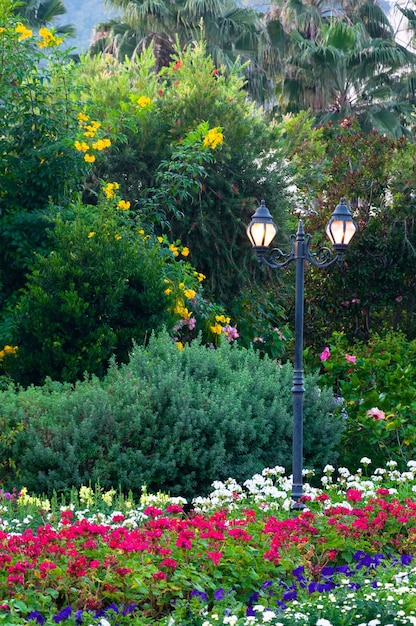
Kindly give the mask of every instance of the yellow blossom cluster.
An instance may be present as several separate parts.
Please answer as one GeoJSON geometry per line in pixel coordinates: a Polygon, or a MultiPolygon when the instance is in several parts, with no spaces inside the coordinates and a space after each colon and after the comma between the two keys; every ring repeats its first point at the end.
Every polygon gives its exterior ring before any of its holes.
{"type": "Polygon", "coordinates": [[[117,205],[118,208],[122,210],[128,210],[130,207],[131,206],[129,201],[121,200],[120,200],[117,205]]]}
{"type": "MultiPolygon", "coordinates": [[[[96,157],[90,150],[101,151],[111,146],[111,140],[108,138],[99,138],[92,142],[88,143],[85,139],[81,141],[79,140],[75,141],[74,145],[77,150],[84,153],[84,160],[89,163],[95,162],[96,157]]],[[[101,126],[100,122],[92,120],[84,113],[80,112],[78,115],[78,122],[85,138],[90,139],[95,139],[97,133],[101,126]]]]}
{"type": "Polygon", "coordinates": [[[50,511],[51,507],[50,502],[47,498],[43,500],[38,497],[34,496],[30,496],[26,487],[23,487],[20,491],[18,497],[18,505],[33,505],[42,510],[46,512],[50,511]]]}
{"type": "Polygon", "coordinates": [[[33,33],[33,31],[29,29],[20,22],[18,22],[15,28],[15,32],[19,35],[18,40],[18,41],[22,41],[26,39],[31,37],[33,33]]]}
{"type": "Polygon", "coordinates": [[[211,331],[214,335],[215,334],[221,335],[223,328],[222,324],[229,324],[230,322],[230,318],[223,315],[219,315],[215,316],[215,324],[209,327],[211,331]]]}
{"type": "Polygon", "coordinates": [[[8,355],[16,355],[16,354],[18,350],[18,346],[15,346],[5,345],[3,349],[4,350],[0,350],[0,360],[2,360],[8,355]]]}
{"type": "Polygon", "coordinates": [[[138,98],[137,102],[137,106],[141,108],[148,108],[151,103],[152,102],[150,98],[145,96],[142,96],[138,98]]]}
{"type": "Polygon", "coordinates": [[[63,38],[59,38],[54,35],[51,31],[44,27],[39,30],[39,34],[41,38],[39,45],[40,48],[48,48],[60,45],[63,41],[63,38]]]}
{"type": "Polygon", "coordinates": [[[184,304],[183,300],[178,299],[173,310],[175,314],[176,314],[182,319],[188,319],[191,317],[192,313],[184,304]]]}
{"type": "Polygon", "coordinates": [[[198,282],[202,282],[206,277],[205,275],[199,272],[195,271],[194,274],[196,277],[198,281],[198,282]]]}
{"type": "Polygon", "coordinates": [[[103,189],[103,191],[107,199],[114,199],[116,196],[116,192],[119,188],[119,184],[116,182],[112,183],[110,182],[106,184],[106,185],[103,189]]]}
{"type": "Polygon", "coordinates": [[[94,502],[94,492],[91,487],[81,486],[79,492],[79,497],[80,503],[89,506],[93,504],[94,502]]]}
{"type": "Polygon", "coordinates": [[[205,147],[209,147],[215,149],[219,145],[223,143],[223,135],[219,126],[208,131],[204,138],[203,145],[205,147]]]}

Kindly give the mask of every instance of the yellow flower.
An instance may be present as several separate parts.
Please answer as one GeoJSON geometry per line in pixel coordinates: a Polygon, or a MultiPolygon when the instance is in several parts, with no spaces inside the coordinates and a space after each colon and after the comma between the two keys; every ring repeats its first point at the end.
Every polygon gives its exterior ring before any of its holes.
{"type": "Polygon", "coordinates": [[[14,354],[17,352],[18,348],[18,346],[15,346],[5,345],[3,350],[5,354],[14,354]]]}
{"type": "Polygon", "coordinates": [[[78,121],[81,125],[83,122],[87,122],[89,119],[89,117],[85,114],[83,112],[79,112],[77,117],[78,119],[78,121]]]}
{"type": "Polygon", "coordinates": [[[112,199],[116,196],[115,190],[119,189],[119,184],[116,182],[112,183],[107,183],[107,184],[103,189],[105,196],[106,194],[107,199],[112,199]]]}
{"type": "Polygon", "coordinates": [[[190,252],[188,247],[184,247],[182,250],[181,254],[185,257],[187,257],[188,256],[190,252]]]}
{"type": "Polygon", "coordinates": [[[207,277],[203,274],[198,272],[194,272],[194,276],[196,276],[198,281],[201,282],[207,277]]]}
{"type": "Polygon", "coordinates": [[[110,490],[101,495],[102,500],[109,506],[113,505],[112,504],[114,495],[116,495],[116,491],[114,489],[110,489],[110,490]]]}
{"type": "Polygon", "coordinates": [[[216,322],[220,322],[224,324],[229,324],[230,322],[230,318],[223,315],[217,315],[215,318],[216,322]]]}
{"type": "Polygon", "coordinates": [[[40,48],[52,47],[58,45],[59,45],[63,42],[63,38],[58,38],[50,31],[46,27],[39,29],[39,34],[42,39],[39,43],[40,48]]]}
{"type": "Polygon", "coordinates": [[[89,154],[85,154],[84,159],[86,162],[91,163],[95,162],[96,158],[94,155],[89,154]]]}
{"type": "Polygon", "coordinates": [[[82,486],[81,485],[79,492],[79,499],[82,504],[86,504],[89,505],[93,504],[94,500],[93,496],[94,492],[93,491],[90,487],[82,486]]]}
{"type": "Polygon", "coordinates": [[[204,147],[209,147],[215,149],[218,145],[223,143],[223,135],[220,127],[210,129],[204,139],[203,143],[204,147]]]}
{"type": "Polygon", "coordinates": [[[222,326],[218,323],[210,327],[210,329],[212,333],[220,335],[222,331],[222,326]]]}
{"type": "Polygon", "coordinates": [[[117,207],[120,209],[124,210],[128,210],[130,207],[130,202],[128,201],[120,200],[118,203],[117,207]]]}
{"type": "Polygon", "coordinates": [[[178,348],[179,351],[182,351],[184,347],[182,342],[181,341],[177,341],[176,344],[178,348]]]}
{"type": "Polygon", "coordinates": [[[137,101],[137,105],[141,108],[145,108],[147,107],[151,104],[151,100],[150,98],[145,96],[140,96],[137,101]]]}
{"type": "Polygon", "coordinates": [[[175,244],[170,244],[169,248],[173,253],[176,258],[179,254],[179,252],[175,244]]]}
{"type": "Polygon", "coordinates": [[[91,231],[88,235],[88,237],[89,239],[95,236],[96,233],[93,231],[91,231]]]}
{"type": "Polygon", "coordinates": [[[0,353],[0,360],[3,360],[5,356],[5,354],[4,350],[1,350],[0,353]]]}
{"type": "Polygon", "coordinates": [[[140,229],[138,232],[139,234],[144,235],[145,233],[144,229],[140,229]]]}
{"type": "Polygon", "coordinates": [[[184,292],[184,294],[187,299],[191,299],[195,297],[196,293],[193,289],[186,289],[184,292]]]}
{"type": "Polygon", "coordinates": [[[118,240],[122,239],[122,236],[120,234],[116,234],[115,237],[116,240],[118,240]]]}
{"type": "Polygon", "coordinates": [[[78,151],[87,152],[89,148],[88,144],[85,142],[75,141],[75,147],[78,151]]]}
{"type": "Polygon", "coordinates": [[[107,138],[103,139],[99,139],[95,142],[92,144],[92,148],[97,150],[100,151],[110,146],[111,145],[111,141],[107,138]]]}
{"type": "Polygon", "coordinates": [[[163,237],[159,236],[158,235],[157,239],[159,243],[163,243],[164,239],[163,237]]]}
{"type": "Polygon", "coordinates": [[[172,294],[172,288],[169,287],[165,289],[164,292],[166,295],[170,295],[171,292],[172,294]]]}
{"type": "Polygon", "coordinates": [[[18,41],[23,41],[23,40],[32,36],[32,30],[29,29],[20,22],[18,22],[15,28],[15,32],[19,34],[18,41]]]}

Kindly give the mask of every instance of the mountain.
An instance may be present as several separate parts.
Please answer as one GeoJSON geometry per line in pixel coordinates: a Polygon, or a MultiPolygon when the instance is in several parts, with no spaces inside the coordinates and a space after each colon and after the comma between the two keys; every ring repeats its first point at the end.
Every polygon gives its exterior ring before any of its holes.
{"type": "Polygon", "coordinates": [[[91,42],[94,28],[98,23],[111,19],[115,12],[105,6],[104,0],[64,0],[64,4],[66,9],[66,14],[60,17],[58,24],[73,24],[76,29],[76,37],[67,39],[69,46],[75,48],[78,53],[86,52],[91,42]]]}

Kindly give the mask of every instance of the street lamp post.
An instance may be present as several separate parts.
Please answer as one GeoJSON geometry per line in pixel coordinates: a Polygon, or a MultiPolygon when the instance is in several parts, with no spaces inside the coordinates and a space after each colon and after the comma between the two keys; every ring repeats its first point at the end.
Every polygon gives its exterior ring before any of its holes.
{"type": "Polygon", "coordinates": [[[315,253],[311,252],[309,246],[311,235],[305,234],[302,220],[299,220],[298,229],[296,235],[291,235],[292,246],[290,252],[284,253],[278,248],[268,249],[277,232],[277,227],[274,223],[272,217],[263,200],[253,216],[251,222],[247,228],[247,234],[258,256],[259,264],[263,264],[273,269],[282,269],[294,261],[296,271],[295,300],[294,372],[292,392],[293,396],[292,489],[291,497],[294,502],[294,509],[304,508],[300,502],[303,492],[303,405],[304,383],[303,358],[304,296],[304,277],[305,261],[318,268],[325,268],[336,262],[341,266],[344,253],[357,229],[348,207],[342,198],[339,205],[335,209],[326,227],[326,233],[331,241],[336,254],[326,247],[322,247],[315,253]]]}

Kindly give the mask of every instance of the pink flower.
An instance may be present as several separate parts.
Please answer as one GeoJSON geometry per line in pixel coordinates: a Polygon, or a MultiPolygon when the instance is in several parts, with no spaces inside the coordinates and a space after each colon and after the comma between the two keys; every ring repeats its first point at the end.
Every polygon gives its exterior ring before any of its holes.
{"type": "Polygon", "coordinates": [[[367,411],[367,415],[374,418],[373,419],[374,421],[383,420],[385,419],[385,413],[381,410],[376,407],[374,407],[367,411]]]}
{"type": "Polygon", "coordinates": [[[325,347],[321,354],[320,355],[320,360],[322,361],[326,361],[330,356],[330,351],[328,347],[325,347]]]}
{"type": "Polygon", "coordinates": [[[223,331],[227,338],[229,342],[231,342],[239,337],[239,334],[236,327],[233,327],[228,324],[227,325],[223,327],[223,331]]]}
{"type": "Polygon", "coordinates": [[[345,358],[348,362],[355,363],[356,363],[356,356],[348,355],[350,354],[345,354],[345,358]]]}

